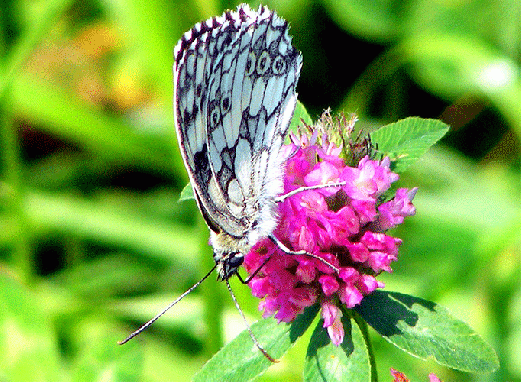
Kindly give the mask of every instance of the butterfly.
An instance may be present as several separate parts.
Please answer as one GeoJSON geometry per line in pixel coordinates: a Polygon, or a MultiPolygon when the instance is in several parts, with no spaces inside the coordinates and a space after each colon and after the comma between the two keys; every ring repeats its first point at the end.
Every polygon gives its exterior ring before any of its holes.
{"type": "MultiPolygon", "coordinates": [[[[201,283],[216,269],[220,280],[224,280],[240,313],[244,317],[227,280],[235,274],[245,283],[237,272],[249,250],[261,239],[270,238],[284,252],[290,254],[308,254],[333,267],[323,259],[303,251],[291,251],[272,234],[278,224],[277,203],[299,191],[295,190],[282,197],[284,164],[287,158],[282,148],[297,102],[296,87],[302,65],[302,54],[292,46],[292,39],[288,34],[288,23],[262,4],[255,12],[246,4],[241,4],[235,10],[199,23],[181,37],[174,50],[174,118],[179,146],[197,204],[210,230],[210,242],[213,247],[215,266],[200,280],[163,310],[120,343],[125,343],[145,329],[201,283]]],[[[267,358],[274,361],[262,348],[247,325],[254,343],[267,358]]]]}
{"type": "Polygon", "coordinates": [[[216,269],[219,279],[226,281],[237,272],[250,248],[261,239],[271,235],[278,223],[276,210],[277,198],[283,191],[283,165],[287,157],[283,155],[282,148],[296,104],[296,87],[302,64],[302,55],[292,45],[287,22],[262,5],[255,11],[246,4],[241,4],[235,10],[199,23],[181,37],[174,50],[173,76],[174,80],[174,117],[179,146],[197,204],[210,230],[210,242],[214,250],[215,266],[207,275],[155,317],[119,343],[125,343],[145,329],[177,302],[194,289],[216,269]]]}
{"type": "Polygon", "coordinates": [[[224,281],[236,273],[249,249],[260,239],[269,236],[277,226],[276,199],[283,191],[283,164],[286,159],[281,150],[296,104],[296,88],[303,57],[292,45],[287,22],[262,5],[255,11],[245,4],[240,4],[237,9],[197,24],[182,36],[174,51],[174,111],[179,145],[198,206],[210,230],[210,241],[213,248],[218,277],[224,281]]]}

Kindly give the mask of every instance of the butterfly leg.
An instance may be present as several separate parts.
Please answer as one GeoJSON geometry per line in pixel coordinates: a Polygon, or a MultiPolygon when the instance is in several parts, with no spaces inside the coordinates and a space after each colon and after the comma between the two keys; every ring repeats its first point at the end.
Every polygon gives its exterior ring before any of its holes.
{"type": "Polygon", "coordinates": [[[289,197],[304,191],[313,190],[322,188],[335,187],[341,187],[345,185],[347,183],[344,181],[342,182],[335,182],[326,184],[322,184],[313,186],[303,186],[296,189],[278,197],[274,200],[278,203],[283,201],[289,197]]]}
{"type": "Polygon", "coordinates": [[[274,236],[272,235],[268,235],[269,239],[276,244],[279,248],[281,250],[286,254],[291,255],[305,255],[316,259],[320,261],[338,273],[339,269],[332,264],[330,263],[326,260],[318,256],[308,252],[304,250],[297,251],[293,251],[288,248],[280,241],[274,236]]]}
{"type": "Polygon", "coordinates": [[[242,284],[249,284],[249,283],[258,273],[265,265],[270,259],[271,257],[271,255],[265,258],[260,266],[250,275],[245,279],[242,278],[238,272],[237,275],[237,276],[242,284]]]}

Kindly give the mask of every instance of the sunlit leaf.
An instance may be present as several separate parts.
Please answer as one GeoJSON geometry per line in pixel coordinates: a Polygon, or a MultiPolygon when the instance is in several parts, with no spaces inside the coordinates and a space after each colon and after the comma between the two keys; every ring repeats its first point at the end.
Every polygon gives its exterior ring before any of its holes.
{"type": "Polygon", "coordinates": [[[60,356],[57,337],[49,318],[43,312],[39,305],[43,301],[39,301],[18,281],[4,273],[0,273],[0,355],[0,373],[3,380],[15,382],[42,381],[58,381],[61,374],[60,356]]]}
{"type": "Polygon", "coordinates": [[[323,326],[323,319],[318,323],[314,331],[309,344],[306,359],[304,371],[304,380],[309,382],[314,381],[330,381],[371,382],[371,370],[367,345],[363,335],[355,321],[351,320],[349,316],[342,316],[342,323],[345,333],[343,342],[338,346],[334,345],[329,338],[327,330],[323,326]]]}
{"type": "Polygon", "coordinates": [[[180,202],[188,200],[192,200],[195,199],[194,196],[193,189],[190,183],[188,183],[183,189],[181,192],[179,199],[179,203],[180,202]]]}
{"type": "MultiPolygon", "coordinates": [[[[194,378],[194,382],[241,381],[248,381],[263,373],[272,364],[257,348],[253,343],[249,333],[245,330],[207,362],[203,368],[194,378]]],[[[292,324],[278,323],[275,318],[264,319],[256,322],[251,327],[257,339],[271,357],[279,359],[307,329],[318,312],[318,304],[306,309],[292,324]]]]}
{"type": "Polygon", "coordinates": [[[488,373],[496,370],[499,366],[499,361],[495,352],[479,335],[466,324],[450,315],[447,309],[428,301],[415,297],[394,292],[376,291],[365,297],[356,309],[363,318],[381,335],[392,344],[414,356],[424,359],[432,359],[441,364],[458,370],[479,373],[488,373]]]}
{"type": "Polygon", "coordinates": [[[433,145],[446,134],[449,128],[446,124],[438,120],[411,117],[385,126],[371,134],[372,141],[376,145],[377,151],[391,158],[393,171],[400,173],[416,161],[433,145]]]}

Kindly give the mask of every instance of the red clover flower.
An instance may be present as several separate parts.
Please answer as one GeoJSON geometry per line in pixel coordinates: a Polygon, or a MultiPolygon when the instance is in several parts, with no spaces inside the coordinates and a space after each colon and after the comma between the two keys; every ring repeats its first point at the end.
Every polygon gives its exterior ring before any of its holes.
{"type": "Polygon", "coordinates": [[[291,155],[286,165],[284,181],[284,192],[288,193],[302,186],[312,186],[335,182],[346,182],[345,186],[313,189],[294,194],[279,204],[279,225],[274,234],[286,246],[294,251],[304,250],[323,259],[338,269],[338,272],[323,262],[308,255],[286,255],[269,239],[262,240],[254,246],[246,256],[244,264],[248,273],[253,274],[269,256],[269,259],[249,283],[254,295],[262,299],[259,305],[264,317],[273,315],[281,322],[291,322],[307,307],[319,302],[321,306],[321,315],[332,342],[337,346],[343,342],[344,332],[341,322],[342,312],[341,306],[352,308],[359,304],[364,296],[385,285],[375,277],[382,272],[392,272],[391,263],[397,259],[398,249],[402,241],[385,233],[389,229],[401,224],[406,216],[415,215],[415,209],[412,202],[418,188],[411,189],[399,188],[393,197],[385,201],[383,196],[400,176],[391,171],[389,157],[381,160],[370,159],[370,142],[345,142],[334,129],[347,131],[350,136],[353,130],[355,117],[348,121],[342,116],[334,120],[327,111],[313,130],[313,134],[290,135],[292,143],[284,147],[291,155]]]}

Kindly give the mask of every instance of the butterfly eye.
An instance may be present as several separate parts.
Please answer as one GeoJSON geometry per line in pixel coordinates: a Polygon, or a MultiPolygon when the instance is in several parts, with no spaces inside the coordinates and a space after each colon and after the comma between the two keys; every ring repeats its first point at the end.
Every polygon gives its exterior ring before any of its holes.
{"type": "Polygon", "coordinates": [[[258,61],[257,66],[257,71],[259,75],[264,75],[269,68],[271,63],[271,57],[270,57],[268,52],[267,51],[263,51],[258,61]]]}
{"type": "Polygon", "coordinates": [[[238,268],[244,262],[244,258],[242,254],[238,253],[231,253],[228,261],[229,267],[233,269],[236,268],[238,268]]]}

